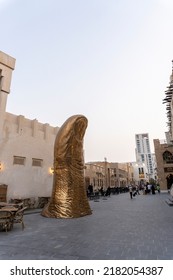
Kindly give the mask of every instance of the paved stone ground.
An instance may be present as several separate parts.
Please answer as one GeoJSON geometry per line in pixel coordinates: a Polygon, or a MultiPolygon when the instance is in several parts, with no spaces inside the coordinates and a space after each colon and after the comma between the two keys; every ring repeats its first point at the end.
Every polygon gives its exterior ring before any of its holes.
{"type": "Polygon", "coordinates": [[[173,260],[173,207],[168,206],[165,202],[171,195],[164,193],[153,195],[140,195],[131,200],[128,193],[113,195],[106,200],[100,199],[99,202],[89,201],[94,214],[76,219],[58,219],[42,217],[38,212],[24,216],[25,224],[25,229],[23,232],[20,224],[15,224],[12,232],[0,232],[0,260],[28,259],[33,260],[78,260],[124,260],[155,260],[160,259],[169,260],[173,260]]]}

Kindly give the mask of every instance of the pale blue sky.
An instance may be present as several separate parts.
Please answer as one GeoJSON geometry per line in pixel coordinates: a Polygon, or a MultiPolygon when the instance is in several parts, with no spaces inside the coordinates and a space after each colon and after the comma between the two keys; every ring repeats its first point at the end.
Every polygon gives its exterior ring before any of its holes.
{"type": "Polygon", "coordinates": [[[13,74],[12,84],[7,106],[7,111],[18,115],[22,114],[27,118],[34,119],[55,126],[61,126],[68,117],[74,114],[84,114],[88,119],[88,127],[84,138],[85,161],[102,160],[106,157],[108,161],[122,162],[135,160],[135,133],[149,133],[151,146],[153,151],[153,139],[157,138],[162,139],[166,138],[163,132],[167,131],[166,122],[166,106],[162,104],[165,90],[169,83],[169,77],[171,73],[171,61],[173,57],[173,38],[172,34],[173,20],[172,14],[173,0],[40,0],[0,0],[0,21],[1,31],[0,50],[16,58],[16,68],[13,74]]]}

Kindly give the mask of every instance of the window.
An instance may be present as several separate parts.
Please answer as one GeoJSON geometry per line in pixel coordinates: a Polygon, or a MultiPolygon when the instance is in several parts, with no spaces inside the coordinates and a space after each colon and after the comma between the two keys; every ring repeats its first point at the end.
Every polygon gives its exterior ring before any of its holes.
{"type": "Polygon", "coordinates": [[[139,172],[139,174],[144,174],[144,169],[142,168],[138,168],[139,172]]]}
{"type": "Polygon", "coordinates": [[[167,162],[165,163],[173,163],[173,156],[171,152],[167,151],[166,150],[163,154],[163,160],[167,162]]]}
{"type": "Polygon", "coordinates": [[[32,166],[42,167],[43,160],[41,159],[32,158],[32,166]]]}
{"type": "Polygon", "coordinates": [[[144,158],[144,154],[141,154],[141,161],[144,162],[146,160],[144,158]]]}
{"type": "Polygon", "coordinates": [[[13,164],[16,165],[25,165],[25,162],[26,158],[24,157],[18,156],[14,156],[13,159],[13,164]]]}
{"type": "Polygon", "coordinates": [[[139,143],[137,143],[137,149],[138,153],[141,153],[141,148],[139,143]]]}

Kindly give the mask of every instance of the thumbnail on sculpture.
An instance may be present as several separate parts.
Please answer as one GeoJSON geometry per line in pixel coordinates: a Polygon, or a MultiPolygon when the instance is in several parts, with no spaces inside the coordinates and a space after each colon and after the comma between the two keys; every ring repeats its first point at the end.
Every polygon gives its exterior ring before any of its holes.
{"type": "Polygon", "coordinates": [[[52,195],[50,201],[42,211],[42,215],[46,217],[65,218],[74,218],[83,216],[91,214],[91,211],[87,197],[86,192],[84,180],[84,170],[83,147],[83,139],[87,126],[88,122],[86,117],[82,115],[74,115],[67,119],[61,127],[58,132],[55,140],[54,151],[54,173],[52,195]]]}

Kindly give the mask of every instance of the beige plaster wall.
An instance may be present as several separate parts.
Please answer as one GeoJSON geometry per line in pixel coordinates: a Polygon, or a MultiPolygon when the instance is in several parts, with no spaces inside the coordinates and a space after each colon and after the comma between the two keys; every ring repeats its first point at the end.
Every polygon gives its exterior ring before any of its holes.
{"type": "Polygon", "coordinates": [[[49,124],[44,124],[40,123],[36,120],[31,120],[27,119],[23,116],[18,116],[8,113],[6,113],[3,130],[3,137],[0,141],[0,160],[2,167],[0,174],[0,183],[7,184],[8,186],[7,198],[25,198],[45,196],[50,196],[52,188],[52,181],[53,177],[49,171],[53,164],[53,155],[54,141],[59,128],[50,126],[49,124]],[[25,165],[13,165],[13,156],[20,156],[26,158],[25,165]],[[32,166],[32,158],[42,159],[43,161],[42,167],[38,167],[32,166]]]}

